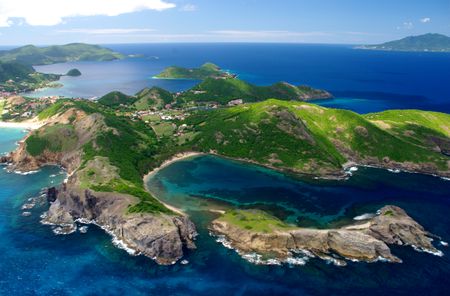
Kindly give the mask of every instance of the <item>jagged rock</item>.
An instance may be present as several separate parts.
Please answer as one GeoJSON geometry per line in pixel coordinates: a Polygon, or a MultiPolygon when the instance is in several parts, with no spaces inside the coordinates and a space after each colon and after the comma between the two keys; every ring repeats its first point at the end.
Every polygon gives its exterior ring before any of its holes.
{"type": "Polygon", "coordinates": [[[380,210],[378,215],[371,220],[371,224],[369,228],[366,232],[370,235],[389,244],[406,245],[414,246],[434,253],[439,252],[432,244],[431,236],[435,236],[424,230],[424,228],[410,217],[404,210],[396,206],[385,206],[380,210]]]}
{"type": "Polygon", "coordinates": [[[47,189],[46,198],[47,196],[47,201],[51,203],[56,201],[58,191],[57,191],[56,187],[51,187],[47,189]]]}
{"type": "Polygon", "coordinates": [[[136,198],[128,195],[116,193],[103,193],[86,190],[82,191],[70,187],[66,190],[59,192],[56,201],[51,205],[44,222],[59,225],[71,225],[78,219],[96,224],[103,228],[137,253],[142,254],[153,259],[160,264],[173,264],[182,257],[184,248],[195,249],[194,239],[197,234],[194,225],[187,217],[163,214],[127,213],[128,206],[137,202],[136,198]]]}

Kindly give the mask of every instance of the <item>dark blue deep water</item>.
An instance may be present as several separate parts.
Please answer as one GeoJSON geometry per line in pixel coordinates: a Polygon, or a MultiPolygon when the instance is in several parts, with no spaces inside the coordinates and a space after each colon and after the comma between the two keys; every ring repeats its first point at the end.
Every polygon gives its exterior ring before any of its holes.
{"type": "MultiPolygon", "coordinates": [[[[77,232],[66,236],[55,235],[50,226],[40,225],[38,216],[48,208],[47,204],[35,206],[30,217],[23,217],[21,208],[28,198],[38,196],[41,188],[61,183],[65,174],[57,167],[47,167],[32,175],[19,175],[0,170],[0,295],[362,295],[447,295],[450,282],[450,249],[435,244],[445,255],[441,257],[416,252],[408,247],[395,247],[392,252],[403,260],[403,264],[373,263],[350,263],[345,267],[338,267],[314,258],[304,266],[259,266],[248,263],[231,250],[225,248],[207,233],[208,223],[217,216],[207,209],[223,209],[231,207],[263,209],[288,222],[310,227],[338,226],[350,222],[354,216],[375,211],[383,205],[392,204],[400,206],[429,231],[442,237],[443,241],[450,241],[450,182],[435,177],[402,173],[396,174],[381,170],[361,168],[347,181],[318,181],[295,178],[254,166],[209,156],[203,156],[175,163],[158,172],[149,182],[151,191],[161,199],[188,212],[198,228],[197,250],[185,255],[190,264],[163,267],[142,256],[133,257],[112,245],[110,236],[92,225],[86,234],[77,232]]],[[[306,84],[331,91],[337,98],[317,103],[325,106],[350,109],[362,113],[378,111],[393,108],[414,108],[450,112],[450,55],[437,53],[403,53],[354,50],[350,46],[246,44],[147,44],[143,45],[110,45],[113,49],[128,54],[143,54],[143,57],[110,62],[80,62],[37,67],[39,71],[63,73],[76,66],[84,74],[80,77],[63,77],[64,88],[42,90],[32,95],[58,95],[92,98],[116,89],[131,94],[147,86],[157,85],[172,91],[184,90],[194,85],[196,81],[174,80],[158,80],[150,78],[169,65],[193,67],[209,61],[238,74],[241,78],[261,86],[282,80],[295,84],[306,84]]],[[[0,129],[0,153],[11,151],[24,132],[14,129],[0,129]]]]}
{"type": "Polygon", "coordinates": [[[396,108],[416,108],[450,113],[450,53],[417,53],[370,51],[354,49],[350,46],[336,45],[266,44],[137,44],[135,45],[109,45],[112,49],[129,55],[140,54],[142,57],[109,62],[81,62],[35,67],[40,71],[52,73],[65,73],[70,69],[76,67],[84,74],[79,77],[62,77],[63,88],[38,91],[31,95],[60,95],[89,98],[101,96],[113,90],[119,90],[132,95],[144,87],[156,85],[172,91],[184,90],[195,85],[197,81],[175,80],[159,80],[151,78],[166,67],[173,65],[196,67],[209,61],[238,74],[240,78],[259,85],[266,85],[279,81],[286,81],[296,85],[305,84],[328,90],[334,94],[336,99],[319,102],[323,106],[351,109],[360,113],[364,113],[396,108]]]}
{"type": "MultiPolygon", "coordinates": [[[[450,182],[438,178],[413,174],[395,174],[380,170],[361,169],[349,180],[340,182],[300,180],[258,167],[213,157],[207,156],[179,161],[160,171],[149,181],[152,192],[165,201],[186,210],[195,222],[200,233],[197,242],[198,249],[186,255],[189,264],[160,267],[143,256],[133,257],[112,245],[110,236],[92,225],[86,234],[76,233],[64,236],[55,235],[50,227],[39,224],[39,216],[49,205],[37,206],[29,217],[23,217],[21,207],[28,198],[38,196],[41,188],[60,183],[65,176],[57,167],[49,167],[30,175],[19,175],[0,170],[0,295],[361,295],[445,295],[450,281],[449,248],[438,246],[446,254],[442,257],[416,252],[409,248],[394,248],[394,253],[404,260],[404,264],[372,263],[351,263],[345,267],[337,267],[314,258],[304,266],[255,266],[242,259],[233,251],[225,248],[208,235],[207,226],[215,214],[208,212],[208,208],[248,207],[264,209],[283,219],[299,225],[321,227],[343,223],[357,215],[373,211],[386,204],[394,204],[402,207],[428,230],[441,236],[446,241],[450,241],[450,182]]],[[[19,130],[0,129],[0,152],[13,149],[15,141],[25,134],[19,130]]]]}

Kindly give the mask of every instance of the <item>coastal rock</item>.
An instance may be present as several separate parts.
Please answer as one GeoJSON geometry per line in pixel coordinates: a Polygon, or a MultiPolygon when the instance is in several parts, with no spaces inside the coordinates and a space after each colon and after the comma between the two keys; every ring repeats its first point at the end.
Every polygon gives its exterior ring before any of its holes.
{"type": "Polygon", "coordinates": [[[366,233],[375,238],[390,244],[414,246],[420,249],[433,253],[437,253],[439,252],[432,244],[432,237],[436,237],[423,229],[424,228],[410,217],[404,210],[396,206],[386,206],[379,210],[379,214],[372,219],[369,227],[366,233]]]}
{"type": "Polygon", "coordinates": [[[107,231],[128,248],[134,250],[136,254],[142,254],[153,259],[160,264],[173,264],[182,257],[184,248],[191,249],[195,248],[194,238],[197,234],[194,225],[187,217],[163,214],[135,214],[127,213],[127,208],[136,202],[136,198],[125,194],[94,192],[90,190],[81,191],[73,188],[59,192],[55,202],[51,205],[43,222],[56,225],[69,225],[79,222],[96,224],[107,231]]]}
{"type": "Polygon", "coordinates": [[[51,187],[47,189],[46,196],[48,202],[51,203],[56,201],[58,191],[57,191],[56,187],[51,187]]]}
{"type": "MultiPolygon", "coordinates": [[[[221,217],[212,222],[211,229],[214,234],[225,236],[228,242],[241,254],[257,253],[267,256],[272,256],[283,261],[294,253],[306,251],[322,259],[332,258],[371,262],[382,260],[393,262],[403,262],[399,258],[392,254],[388,245],[407,245],[419,250],[439,255],[441,253],[431,244],[433,235],[425,231],[423,227],[406,214],[401,208],[394,206],[386,206],[381,209],[372,218],[337,229],[312,229],[283,226],[279,227],[279,220],[274,219],[274,228],[270,231],[253,231],[250,226],[241,221],[249,221],[248,217],[242,219],[239,223],[235,223],[221,217]]],[[[260,223],[267,223],[267,218],[263,218],[260,223]]],[[[257,220],[252,220],[254,228],[257,220]]]]}

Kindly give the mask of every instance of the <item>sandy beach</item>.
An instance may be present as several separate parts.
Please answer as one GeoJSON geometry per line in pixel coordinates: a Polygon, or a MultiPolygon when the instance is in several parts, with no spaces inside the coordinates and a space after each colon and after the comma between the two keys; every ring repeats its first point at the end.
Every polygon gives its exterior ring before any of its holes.
{"type": "Polygon", "coordinates": [[[14,122],[8,122],[0,121],[0,128],[20,128],[34,130],[39,128],[44,124],[43,122],[35,121],[14,122]]]}
{"type": "MultiPolygon", "coordinates": [[[[177,161],[195,156],[204,155],[205,155],[205,153],[197,152],[182,152],[184,153],[179,153],[175,155],[171,158],[165,161],[158,167],[146,174],[143,179],[145,188],[148,192],[151,192],[147,186],[148,181],[152,176],[165,167],[177,161]]],[[[180,209],[172,206],[159,200],[157,197],[152,194],[155,199],[156,199],[169,209],[181,215],[187,215],[180,209]]]]}

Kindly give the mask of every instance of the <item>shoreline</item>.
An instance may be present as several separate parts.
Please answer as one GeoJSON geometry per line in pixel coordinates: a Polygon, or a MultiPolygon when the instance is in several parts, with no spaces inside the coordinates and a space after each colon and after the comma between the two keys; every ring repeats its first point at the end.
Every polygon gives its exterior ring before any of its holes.
{"type": "Polygon", "coordinates": [[[42,122],[34,121],[14,122],[10,122],[0,121],[0,128],[21,128],[30,130],[34,130],[39,128],[43,126],[45,124],[42,122]]]}
{"type": "Polygon", "coordinates": [[[148,187],[147,184],[150,178],[162,169],[166,167],[175,162],[192,157],[204,155],[207,155],[204,153],[200,152],[196,152],[190,151],[192,152],[185,152],[179,153],[170,158],[166,160],[158,167],[152,170],[145,175],[144,175],[143,179],[144,185],[145,190],[151,194],[157,200],[166,207],[174,212],[184,216],[187,214],[182,210],[178,208],[168,204],[162,201],[156,196],[154,195],[148,187]]]}

